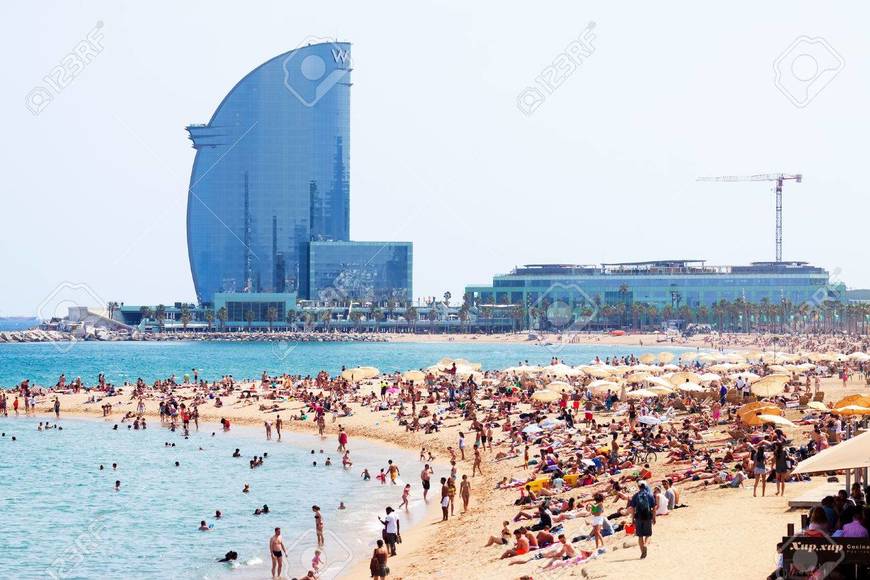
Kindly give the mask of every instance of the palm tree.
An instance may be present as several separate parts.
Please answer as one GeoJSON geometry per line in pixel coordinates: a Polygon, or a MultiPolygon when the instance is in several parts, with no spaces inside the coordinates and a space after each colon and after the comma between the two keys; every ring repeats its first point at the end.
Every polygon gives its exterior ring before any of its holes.
{"type": "Polygon", "coordinates": [[[107,303],[108,318],[113,319],[113,317],[114,313],[118,310],[119,306],[118,302],[112,301],[111,301],[107,303]]]}
{"type": "Polygon", "coordinates": [[[273,324],[278,318],[278,311],[277,307],[273,306],[268,306],[266,313],[266,317],[268,324],[270,332],[272,331],[273,324]]]}
{"type": "Polygon", "coordinates": [[[298,318],[298,314],[296,310],[292,309],[288,309],[286,313],[286,321],[290,329],[293,330],[296,322],[298,318]]]}
{"type": "Polygon", "coordinates": [[[464,303],[460,309],[458,315],[461,325],[461,332],[467,332],[467,324],[469,317],[469,309],[468,305],[464,303]]]}
{"type": "Polygon", "coordinates": [[[208,329],[211,330],[215,316],[214,312],[211,308],[207,308],[205,312],[204,316],[207,323],[208,329]]]}
{"type": "Polygon", "coordinates": [[[432,328],[434,328],[434,324],[438,317],[437,312],[433,303],[430,307],[429,311],[427,313],[427,318],[430,322],[430,333],[432,332],[432,328]]]}
{"type": "Polygon", "coordinates": [[[140,309],[140,316],[142,321],[149,319],[153,316],[153,313],[151,308],[147,306],[141,306],[140,309]]]}
{"type": "Polygon", "coordinates": [[[166,315],[166,307],[162,304],[160,304],[156,307],[154,315],[159,327],[162,331],[166,315]]]}
{"type": "Polygon", "coordinates": [[[181,306],[180,313],[180,319],[184,330],[187,330],[187,328],[192,319],[192,315],[189,306],[185,304],[181,306]]]}
{"type": "Polygon", "coordinates": [[[251,330],[253,321],[254,321],[255,317],[254,311],[249,309],[244,312],[244,318],[247,323],[249,332],[251,330]]]}
{"type": "Polygon", "coordinates": [[[221,329],[225,329],[224,328],[228,320],[228,312],[226,307],[222,306],[217,312],[217,317],[220,323],[221,329]]]}
{"type": "Polygon", "coordinates": [[[380,322],[384,320],[385,316],[384,312],[380,307],[374,306],[370,312],[371,318],[374,322],[375,333],[379,331],[380,322]]]}
{"type": "Polygon", "coordinates": [[[361,310],[355,310],[350,313],[350,318],[358,329],[359,326],[363,317],[363,314],[361,310]]]}
{"type": "Polygon", "coordinates": [[[329,332],[330,328],[332,319],[332,314],[331,310],[328,306],[327,308],[321,311],[318,315],[319,322],[323,323],[325,331],[329,332]]]}
{"type": "Polygon", "coordinates": [[[444,302],[445,306],[449,306],[450,298],[451,300],[452,296],[451,292],[447,291],[445,291],[443,295],[444,302]]]}
{"type": "Polygon", "coordinates": [[[405,312],[405,316],[406,320],[410,323],[414,331],[416,331],[416,323],[419,317],[419,313],[417,309],[413,306],[408,306],[405,312]]]}

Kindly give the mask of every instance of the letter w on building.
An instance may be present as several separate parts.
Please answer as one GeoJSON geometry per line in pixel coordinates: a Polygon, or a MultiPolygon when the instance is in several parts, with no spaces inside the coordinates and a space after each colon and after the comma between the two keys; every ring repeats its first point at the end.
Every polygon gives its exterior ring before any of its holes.
{"type": "Polygon", "coordinates": [[[333,48],[332,53],[335,62],[338,63],[347,64],[349,57],[349,50],[343,50],[339,48],[333,48]]]}

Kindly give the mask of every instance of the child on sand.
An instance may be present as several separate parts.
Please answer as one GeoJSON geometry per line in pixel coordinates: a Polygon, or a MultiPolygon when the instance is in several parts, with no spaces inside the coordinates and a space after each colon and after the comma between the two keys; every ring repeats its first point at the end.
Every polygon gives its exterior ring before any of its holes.
{"type": "Polygon", "coordinates": [[[596,549],[599,548],[599,543],[602,548],[604,544],[601,532],[604,521],[604,506],[603,508],[604,496],[601,492],[595,494],[593,503],[590,508],[592,529],[592,534],[595,538],[595,545],[596,549]]]}

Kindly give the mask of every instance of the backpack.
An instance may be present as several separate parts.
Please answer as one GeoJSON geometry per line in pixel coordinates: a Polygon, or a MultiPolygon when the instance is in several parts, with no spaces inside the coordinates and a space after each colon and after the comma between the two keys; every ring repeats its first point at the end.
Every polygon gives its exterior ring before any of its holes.
{"type": "Polygon", "coordinates": [[[649,520],[652,516],[649,494],[645,492],[641,492],[636,496],[635,507],[634,505],[635,517],[639,520],[649,520]]]}

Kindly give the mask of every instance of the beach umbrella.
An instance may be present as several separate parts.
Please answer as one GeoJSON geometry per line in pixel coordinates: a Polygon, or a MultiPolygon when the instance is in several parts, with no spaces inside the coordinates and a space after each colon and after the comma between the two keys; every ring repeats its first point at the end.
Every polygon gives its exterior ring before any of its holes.
{"type": "Polygon", "coordinates": [[[694,352],[683,352],[685,353],[681,353],[680,358],[683,362],[694,360],[698,354],[694,352]]]}
{"type": "Polygon", "coordinates": [[[848,355],[848,359],[853,361],[864,362],[870,361],[870,354],[862,352],[855,352],[848,355]]]}
{"type": "Polygon", "coordinates": [[[685,371],[681,372],[676,372],[671,375],[668,379],[673,386],[680,386],[678,385],[687,381],[697,383],[701,382],[699,375],[693,372],[688,372],[685,371]]]}
{"type": "Polygon", "coordinates": [[[771,402],[761,401],[756,401],[741,405],[737,410],[737,414],[741,415],[751,411],[763,412],[759,409],[779,409],[779,407],[771,402]]]}
{"type": "Polygon", "coordinates": [[[658,396],[658,394],[650,390],[646,389],[640,389],[626,393],[626,397],[631,398],[650,398],[658,396]]]}
{"type": "Polygon", "coordinates": [[[656,386],[651,386],[645,389],[658,395],[665,395],[673,393],[674,389],[670,387],[659,385],[654,385],[656,386]]]}
{"type": "Polygon", "coordinates": [[[834,403],[833,408],[840,408],[852,405],[864,407],[870,407],[870,395],[853,394],[845,397],[834,403]]]}
{"type": "Polygon", "coordinates": [[[341,373],[342,378],[349,381],[358,381],[373,378],[379,375],[379,369],[372,367],[357,367],[355,368],[347,369],[341,373]]]}
{"type": "Polygon", "coordinates": [[[735,381],[739,378],[743,377],[742,378],[750,383],[755,382],[761,378],[761,376],[751,372],[741,372],[733,373],[727,376],[732,380],[735,381]]]}
{"type": "Polygon", "coordinates": [[[569,392],[574,390],[573,386],[563,381],[553,381],[547,385],[546,389],[556,392],[569,392]]]}
{"type": "Polygon", "coordinates": [[[782,426],[786,426],[796,428],[797,426],[791,421],[782,416],[778,415],[766,414],[761,414],[756,417],[763,423],[768,423],[777,425],[782,426]]]}
{"type": "Polygon", "coordinates": [[[542,432],[543,430],[541,427],[536,424],[530,424],[523,429],[522,432],[528,434],[533,434],[542,432]]]}
{"type": "Polygon", "coordinates": [[[577,376],[584,372],[580,369],[576,368],[560,363],[559,364],[542,367],[542,372],[554,376],[562,376],[566,377],[571,376],[577,376]]]}
{"type": "Polygon", "coordinates": [[[641,355],[638,360],[643,363],[646,364],[650,364],[656,361],[656,356],[650,353],[646,353],[642,355],[641,355]]]}
{"type": "Polygon", "coordinates": [[[756,395],[763,397],[771,397],[783,393],[786,385],[790,379],[790,375],[776,374],[771,374],[763,377],[751,385],[751,392],[756,395]]]}
{"type": "Polygon", "coordinates": [[[415,383],[424,382],[426,374],[419,370],[410,370],[405,372],[402,376],[403,380],[410,382],[417,382],[415,383]]]}
{"type": "Polygon", "coordinates": [[[633,384],[638,384],[642,383],[646,381],[650,378],[650,374],[646,372],[635,372],[630,374],[625,377],[626,382],[633,384]]]}
{"type": "Polygon", "coordinates": [[[679,371],[680,367],[678,365],[672,364],[666,364],[661,367],[663,371],[679,371]]]}
{"type": "Polygon", "coordinates": [[[842,415],[870,415],[870,407],[866,407],[858,405],[846,405],[848,406],[839,407],[832,409],[831,412],[842,415]]]}
{"type": "Polygon", "coordinates": [[[596,380],[589,383],[586,387],[590,390],[600,390],[615,389],[619,387],[619,383],[613,381],[601,380],[596,380]]]}
{"type": "Polygon", "coordinates": [[[590,376],[603,379],[604,378],[611,377],[614,373],[613,367],[601,365],[602,366],[589,366],[583,367],[583,371],[590,376]]]}
{"type": "Polygon", "coordinates": [[[816,410],[824,412],[830,412],[830,410],[823,402],[817,401],[812,401],[807,404],[807,407],[816,410]]]}
{"type": "Polygon", "coordinates": [[[561,399],[561,395],[553,391],[543,390],[539,390],[532,394],[532,399],[539,402],[553,402],[561,399]]]}
{"type": "Polygon", "coordinates": [[[562,424],[564,422],[553,418],[547,418],[539,423],[539,426],[544,429],[552,429],[562,424]]]}
{"type": "Polygon", "coordinates": [[[664,367],[660,366],[645,364],[639,364],[630,368],[636,372],[645,372],[653,374],[660,374],[664,371],[664,367]]]}
{"type": "Polygon", "coordinates": [[[679,390],[687,392],[704,392],[706,389],[700,385],[690,382],[686,382],[676,386],[679,390]]]}
{"type": "Polygon", "coordinates": [[[714,373],[704,373],[699,376],[700,382],[703,383],[707,382],[720,381],[722,377],[718,374],[714,373]]]}
{"type": "Polygon", "coordinates": [[[673,361],[675,357],[673,353],[669,352],[663,352],[659,353],[658,358],[659,362],[664,363],[669,363],[673,361]]]}
{"type": "Polygon", "coordinates": [[[650,385],[665,387],[673,389],[673,385],[666,379],[661,377],[649,377],[646,382],[650,385]]]}
{"type": "Polygon", "coordinates": [[[822,451],[799,463],[792,473],[816,473],[858,468],[870,467],[870,430],[822,451]]]}

